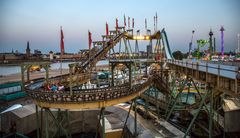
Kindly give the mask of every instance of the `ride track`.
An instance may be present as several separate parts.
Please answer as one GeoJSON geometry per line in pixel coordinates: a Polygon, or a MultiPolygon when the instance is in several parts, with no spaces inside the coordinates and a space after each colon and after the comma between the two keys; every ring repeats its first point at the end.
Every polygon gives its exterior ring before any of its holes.
{"type": "MultiPolygon", "coordinates": [[[[71,92],[69,91],[62,91],[54,92],[48,91],[42,88],[33,89],[33,90],[26,88],[28,95],[32,98],[34,102],[41,107],[50,108],[76,109],[83,109],[100,108],[117,104],[122,102],[126,102],[139,96],[144,92],[151,86],[153,85],[159,90],[168,96],[171,94],[171,88],[162,80],[159,72],[157,73],[155,72],[147,81],[141,84],[133,85],[132,87],[128,84],[121,85],[108,87],[104,88],[91,89],[75,90],[71,92]]],[[[89,73],[90,69],[94,67],[98,61],[102,59],[111,49],[119,43],[121,39],[127,39],[131,40],[135,37],[126,32],[127,31],[121,32],[120,31],[114,36],[113,34],[108,41],[102,41],[103,46],[104,47],[100,49],[92,48],[89,52],[85,53],[85,56],[89,57],[79,63],[74,63],[70,65],[74,70],[73,72],[60,77],[60,76],[50,79],[53,81],[58,81],[68,87],[70,79],[72,79],[72,86],[76,86],[88,82],[90,79],[90,75],[89,73]]],[[[173,58],[165,30],[164,28],[162,31],[158,31],[149,37],[149,39],[161,39],[164,47],[165,54],[167,59],[171,59],[173,58]]],[[[195,104],[189,105],[185,105],[185,109],[190,109],[197,108],[201,101],[197,101],[195,104]]],[[[214,97],[218,96],[222,93],[214,93],[214,97]]],[[[210,101],[207,98],[205,105],[210,101]]]]}
{"type": "MultiPolygon", "coordinates": [[[[101,108],[100,117],[103,125],[102,130],[102,134],[105,135],[104,111],[105,107],[132,100],[124,126],[125,127],[133,102],[135,106],[136,104],[135,98],[139,96],[153,86],[161,92],[167,97],[165,102],[156,98],[152,100],[159,100],[155,103],[157,107],[157,113],[159,113],[159,104],[165,109],[165,114],[166,120],[167,122],[177,106],[177,104],[181,105],[181,108],[189,112],[196,110],[196,111],[185,133],[184,137],[188,136],[193,125],[202,109],[207,110],[209,118],[209,130],[205,131],[209,134],[209,138],[213,136],[213,131],[214,101],[215,99],[217,111],[222,108],[222,104],[216,104],[222,94],[232,93],[233,92],[224,92],[227,90],[220,87],[221,79],[225,87],[225,80],[228,80],[229,84],[229,89],[235,88],[235,93],[239,91],[237,79],[227,78],[220,75],[220,65],[218,68],[218,75],[208,72],[209,65],[206,65],[206,71],[199,70],[198,61],[195,69],[192,62],[190,68],[187,66],[177,64],[173,58],[165,30],[157,31],[152,35],[142,36],[134,36],[123,29],[123,31],[113,31],[115,35],[104,36],[109,39],[99,42],[102,46],[100,49],[96,48],[92,48],[89,52],[85,53],[86,58],[79,63],[70,64],[70,73],[63,76],[58,76],[45,81],[48,83],[51,81],[55,81],[60,82],[71,90],[52,92],[40,87],[34,89],[30,89],[35,83],[30,84],[26,89],[27,94],[31,97],[36,106],[36,111],[38,111],[38,106],[45,109],[54,118],[49,108],[66,109],[92,109],[101,108]],[[132,80],[131,62],[136,65],[136,60],[129,57],[131,63],[126,64],[129,71],[129,83],[114,86],[114,72],[113,74],[114,66],[123,62],[113,63],[112,68],[112,85],[104,88],[88,89],[72,89],[72,87],[78,86],[89,81],[91,76],[90,75],[92,69],[96,64],[100,60],[107,55],[110,50],[114,51],[114,47],[123,40],[125,45],[128,44],[126,40],[136,40],[136,45],[138,40],[150,40],[155,39],[157,40],[156,45],[158,46],[156,52],[158,54],[160,53],[164,55],[160,60],[154,58],[156,63],[160,65],[160,69],[154,70],[153,68],[148,75],[147,79],[143,79],[136,83],[131,84],[136,80],[132,80]],[[196,95],[197,99],[194,104],[179,104],[179,99],[185,87],[188,87],[188,93],[189,95],[190,85],[192,83],[197,91],[196,95]],[[177,74],[184,74],[186,75],[181,84],[177,89],[177,94],[173,96],[176,80],[172,79],[173,85],[169,84],[169,76],[173,77],[177,77],[177,74]],[[207,90],[201,94],[196,86],[195,80],[205,84],[207,90]],[[164,63],[168,63],[168,67],[164,67],[164,63]],[[230,84],[235,81],[234,85],[230,84]],[[213,87],[217,85],[217,89],[213,87]],[[208,108],[207,104],[211,105],[208,108]],[[175,75],[171,75],[172,72],[175,75]]],[[[135,134],[137,134],[136,111],[135,113],[135,134]]],[[[65,130],[58,121],[54,121],[64,130],[65,130]]],[[[125,132],[123,128],[122,137],[125,132]]],[[[235,97],[239,98],[239,94],[235,97]]],[[[47,127],[46,128],[46,132],[48,132],[47,127]]],[[[67,133],[64,134],[69,137],[67,133]]]]}
{"type": "MultiPolygon", "coordinates": [[[[171,88],[160,75],[161,71],[157,72],[153,70],[154,74],[151,75],[145,83],[139,84],[131,86],[128,84],[130,83],[116,86],[112,86],[104,88],[91,89],[77,90],[72,91],[72,93],[69,91],[63,91],[53,92],[40,88],[34,89],[32,90],[27,88],[26,90],[29,96],[33,99],[34,103],[35,103],[41,107],[52,108],[75,109],[83,109],[100,108],[117,104],[122,102],[126,102],[139,96],[144,92],[151,86],[154,86],[164,94],[171,98],[171,88]]],[[[96,65],[96,63],[108,54],[109,51],[121,41],[121,39],[126,39],[133,40],[135,36],[132,35],[125,31],[121,32],[120,31],[116,32],[115,30],[115,35],[111,35],[107,41],[102,41],[103,47],[100,49],[93,48],[88,52],[84,55],[89,57],[79,63],[74,63],[70,65],[70,73],[60,77],[60,76],[50,79],[53,81],[59,81],[69,87],[69,81],[72,81],[71,87],[88,82],[90,79],[90,75],[89,71],[96,65]]],[[[162,43],[164,47],[166,58],[171,60],[173,58],[165,30],[164,28],[161,32],[159,31],[155,32],[153,35],[149,36],[149,40],[156,39],[162,40],[162,43]]],[[[196,109],[200,103],[202,98],[198,91],[200,99],[195,103],[191,105],[185,105],[184,109],[196,109]]],[[[213,93],[213,98],[220,96],[223,93],[218,91],[213,93]]],[[[204,101],[205,106],[210,101],[207,97],[204,101]]],[[[146,40],[146,38],[142,38],[140,39],[146,40]]],[[[163,71],[162,74],[166,74],[163,71]]],[[[181,93],[181,90],[178,91],[181,93]]]]}
{"type": "MultiPolygon", "coordinates": [[[[77,90],[71,92],[69,91],[64,91],[52,92],[42,88],[30,89],[28,88],[35,84],[34,83],[27,87],[26,91],[33,100],[33,102],[41,107],[46,108],[76,109],[83,109],[100,108],[114,105],[120,103],[129,101],[137,97],[142,93],[146,91],[150,86],[154,84],[153,77],[153,76],[148,78],[145,82],[130,86],[129,83],[117,86],[113,86],[104,88],[91,89],[77,90]]],[[[75,63],[70,65],[70,73],[60,77],[60,76],[50,79],[53,81],[59,81],[63,84],[67,85],[70,80],[78,83],[73,83],[70,85],[75,86],[79,84],[84,83],[90,80],[89,72],[96,64],[102,58],[115,46],[118,44],[121,39],[130,39],[130,40],[134,39],[134,36],[129,34],[125,31],[122,32],[118,31],[114,37],[114,35],[107,41],[103,42],[103,47],[100,49],[93,48],[88,52],[84,55],[89,57],[79,63],[75,63]],[[71,73],[71,68],[74,70],[71,73]]],[[[166,55],[171,55],[170,58],[172,57],[169,46],[166,33],[163,28],[162,32],[158,31],[152,35],[151,34],[147,40],[157,39],[159,40],[162,39],[167,39],[161,42],[165,41],[167,45],[167,48],[165,48],[166,55]],[[164,37],[160,36],[164,35],[164,37]]],[[[146,40],[144,37],[143,40],[146,40]]]]}

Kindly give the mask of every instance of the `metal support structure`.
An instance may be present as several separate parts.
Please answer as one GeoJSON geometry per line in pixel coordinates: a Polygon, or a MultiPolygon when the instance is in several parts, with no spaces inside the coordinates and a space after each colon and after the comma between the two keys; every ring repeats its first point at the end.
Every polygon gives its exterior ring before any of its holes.
{"type": "Polygon", "coordinates": [[[35,65],[37,65],[41,66],[45,69],[46,73],[46,81],[48,84],[49,74],[49,68],[50,62],[32,62],[28,63],[25,63],[21,64],[21,72],[22,88],[23,92],[25,89],[25,71],[27,71],[27,81],[30,81],[30,74],[29,72],[31,67],[35,65]]]}
{"type": "MultiPolygon", "coordinates": [[[[108,53],[107,52],[108,56],[108,63],[111,63],[110,62],[110,56],[111,54],[110,49],[108,53]]],[[[108,76],[108,85],[111,86],[111,79],[109,75],[108,76]]],[[[109,73],[111,71],[111,67],[110,64],[109,64],[108,69],[109,73]]],[[[112,73],[112,75],[113,75],[113,74],[112,73]]]]}
{"type": "Polygon", "coordinates": [[[31,81],[30,80],[30,67],[28,67],[27,70],[27,82],[31,81]]]}
{"type": "MultiPolygon", "coordinates": [[[[168,110],[172,102],[173,97],[174,99],[173,95],[174,97],[174,92],[176,88],[176,78],[175,76],[172,80],[171,87],[171,91],[170,92],[172,93],[168,94],[171,96],[169,98],[171,99],[166,99],[167,102],[168,100],[167,107],[165,113],[164,117],[165,116],[166,118],[168,114],[168,110]]],[[[176,77],[176,74],[175,75],[176,77]]]]}
{"type": "Polygon", "coordinates": [[[138,60],[139,57],[139,51],[138,40],[135,40],[135,54],[137,55],[135,55],[138,60]]]}
{"type": "Polygon", "coordinates": [[[48,114],[47,110],[50,110],[46,108],[45,109],[45,137],[48,138],[49,138],[48,127],[49,123],[48,125],[48,114]]]}
{"type": "Polygon", "coordinates": [[[130,42],[129,45],[129,50],[128,48],[128,44],[126,39],[124,37],[123,40],[125,47],[125,53],[127,53],[129,57],[130,61],[131,59],[131,55],[130,57],[131,51],[130,42]]]}
{"type": "Polygon", "coordinates": [[[129,67],[129,78],[130,88],[132,88],[132,65],[130,63],[128,67],[129,67]]]}
{"type": "Polygon", "coordinates": [[[151,87],[146,91],[147,97],[145,100],[145,104],[144,106],[145,112],[145,114],[146,118],[148,114],[149,100],[151,87]]]}
{"type": "MultiPolygon", "coordinates": [[[[212,90],[209,84],[208,85],[208,91],[207,92],[203,97],[200,103],[199,108],[198,108],[196,113],[195,114],[188,127],[185,133],[184,138],[186,138],[188,135],[192,127],[200,112],[203,107],[204,104],[206,99],[209,95],[212,95],[212,90]]],[[[212,136],[210,131],[209,135],[209,137],[212,136]]],[[[210,123],[209,125],[211,125],[210,123]]],[[[209,130],[211,131],[213,130],[209,130]]],[[[210,126],[209,127],[210,129],[210,126]]]]}
{"type": "Polygon", "coordinates": [[[213,93],[210,87],[208,85],[209,89],[208,87],[210,94],[210,104],[209,119],[209,138],[212,138],[213,130],[213,116],[214,118],[213,113],[214,115],[213,110],[213,93]]]}
{"type": "Polygon", "coordinates": [[[38,105],[35,105],[36,113],[35,112],[36,116],[36,126],[37,134],[37,138],[40,138],[39,125],[39,120],[38,109],[38,105]]]}
{"type": "Polygon", "coordinates": [[[100,87],[99,78],[98,74],[96,78],[97,80],[97,87],[100,87]]]}
{"type": "Polygon", "coordinates": [[[105,108],[103,106],[102,111],[102,138],[105,138],[106,137],[105,132],[105,119],[104,110],[105,108]]]}
{"type": "Polygon", "coordinates": [[[46,76],[46,81],[48,85],[49,82],[49,66],[47,65],[45,66],[46,76]]]}
{"type": "Polygon", "coordinates": [[[159,110],[158,97],[159,93],[157,89],[155,87],[154,89],[155,95],[156,105],[157,111],[156,109],[157,113],[157,117],[159,118],[160,117],[159,110]]]}
{"type": "Polygon", "coordinates": [[[43,108],[41,108],[41,113],[40,117],[41,121],[40,119],[41,123],[40,134],[40,137],[42,137],[43,131],[43,108]]]}
{"type": "Polygon", "coordinates": [[[147,67],[147,63],[145,67],[146,71],[145,69],[145,74],[147,77],[148,72],[147,67]]]}
{"type": "Polygon", "coordinates": [[[182,86],[181,86],[179,91],[176,97],[172,107],[170,110],[170,111],[167,116],[166,119],[167,121],[170,117],[170,116],[172,113],[176,105],[177,101],[179,97],[180,96],[181,96],[183,90],[188,80],[188,78],[183,82],[182,86]]]}
{"type": "MultiPolygon", "coordinates": [[[[200,98],[201,101],[202,99],[202,97],[200,93],[199,89],[196,84],[193,80],[191,77],[190,82],[192,82],[192,83],[198,94],[200,98]]],[[[208,107],[204,101],[205,110],[206,109],[209,113],[208,107]]]]}
{"type": "Polygon", "coordinates": [[[70,79],[69,85],[70,89],[70,95],[74,94],[73,93],[72,90],[72,86],[73,76],[72,75],[73,71],[73,67],[69,65],[69,69],[70,79]]]}
{"type": "Polygon", "coordinates": [[[191,82],[188,82],[187,85],[187,89],[188,89],[187,93],[186,104],[188,104],[188,99],[190,91],[191,82]]]}
{"type": "MultiPolygon", "coordinates": [[[[101,109],[99,118],[96,130],[96,133],[95,138],[98,138],[98,134],[101,118],[102,120],[102,113],[103,113],[105,108],[103,106],[101,109]]],[[[105,129],[103,130],[105,131],[105,129]]],[[[106,132],[104,132],[104,133],[105,133],[106,132]]]]}
{"type": "Polygon", "coordinates": [[[208,79],[208,61],[206,64],[206,74],[205,72],[206,82],[210,81],[208,79]]]}
{"type": "Polygon", "coordinates": [[[111,70],[112,76],[111,86],[114,86],[114,68],[116,66],[112,64],[111,66],[111,70]]]}
{"type": "MultiPolygon", "coordinates": [[[[57,118],[56,118],[59,124],[61,123],[61,109],[58,109],[57,114],[57,118]]],[[[57,127],[57,131],[56,135],[57,133],[57,138],[59,138],[61,134],[60,127],[60,125],[58,125],[57,127]]]]}
{"type": "Polygon", "coordinates": [[[134,60],[135,58],[133,55],[132,49],[130,43],[130,41],[128,39],[127,42],[128,45],[126,46],[128,51],[129,51],[128,55],[131,60],[133,58],[134,60]],[[129,46],[129,50],[128,48],[129,46]],[[132,57],[132,56],[133,56],[134,57],[132,57]]]}
{"type": "Polygon", "coordinates": [[[71,131],[70,120],[70,116],[69,111],[70,110],[66,109],[67,119],[67,128],[68,126],[67,130],[70,137],[71,138],[71,131]]]}
{"type": "Polygon", "coordinates": [[[67,132],[63,127],[61,124],[60,122],[59,124],[59,122],[54,116],[51,111],[47,108],[45,109],[46,113],[47,116],[47,113],[50,115],[54,122],[57,126],[58,127],[61,129],[67,138],[70,138],[69,134],[67,132]]]}
{"type": "Polygon", "coordinates": [[[217,87],[221,86],[220,85],[219,81],[220,83],[220,64],[218,64],[217,71],[218,69],[217,82],[217,87]]]}
{"type": "MultiPolygon", "coordinates": [[[[238,93],[238,88],[239,90],[238,86],[238,82],[240,79],[236,77],[235,80],[235,91],[234,89],[235,93],[238,93]]],[[[239,73],[240,73],[240,67],[238,68],[236,68],[236,72],[239,73]]]]}
{"type": "Polygon", "coordinates": [[[128,113],[125,121],[124,124],[122,132],[122,134],[121,138],[124,138],[124,133],[127,122],[130,114],[133,103],[133,100],[132,100],[128,113]]]}
{"type": "Polygon", "coordinates": [[[137,103],[135,98],[134,103],[134,110],[135,108],[134,113],[134,136],[137,136],[137,103]]]}
{"type": "Polygon", "coordinates": [[[21,74],[22,86],[21,85],[23,92],[25,90],[25,86],[23,85],[25,85],[24,72],[24,66],[25,65],[21,64],[21,74]]]}

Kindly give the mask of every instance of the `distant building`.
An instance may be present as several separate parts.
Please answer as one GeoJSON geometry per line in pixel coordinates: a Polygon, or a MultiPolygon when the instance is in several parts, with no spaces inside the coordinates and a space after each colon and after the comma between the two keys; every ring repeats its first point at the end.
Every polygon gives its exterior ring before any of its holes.
{"type": "Polygon", "coordinates": [[[49,59],[51,62],[54,58],[54,54],[53,51],[50,51],[49,54],[49,59]]]}
{"type": "Polygon", "coordinates": [[[41,51],[37,49],[34,50],[34,55],[33,56],[37,57],[41,57],[42,55],[41,51]]]}
{"type": "Polygon", "coordinates": [[[29,40],[27,43],[26,55],[26,59],[30,59],[31,53],[30,53],[29,40]]]}
{"type": "Polygon", "coordinates": [[[19,54],[18,50],[15,50],[15,55],[18,55],[19,54]]]}
{"type": "Polygon", "coordinates": [[[34,51],[35,56],[36,55],[41,55],[42,54],[40,50],[36,49],[34,51]]]}
{"type": "Polygon", "coordinates": [[[25,56],[26,55],[22,54],[17,53],[19,54],[13,53],[0,53],[0,62],[3,63],[9,63],[10,61],[14,61],[23,60],[25,56]]]}

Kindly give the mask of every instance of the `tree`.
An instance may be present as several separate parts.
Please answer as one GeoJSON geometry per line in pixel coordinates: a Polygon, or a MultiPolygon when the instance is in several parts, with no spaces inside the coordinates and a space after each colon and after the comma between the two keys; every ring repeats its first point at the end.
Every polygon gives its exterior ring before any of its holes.
{"type": "Polygon", "coordinates": [[[181,51],[174,51],[172,54],[174,58],[178,60],[182,60],[184,55],[183,54],[181,51]]]}

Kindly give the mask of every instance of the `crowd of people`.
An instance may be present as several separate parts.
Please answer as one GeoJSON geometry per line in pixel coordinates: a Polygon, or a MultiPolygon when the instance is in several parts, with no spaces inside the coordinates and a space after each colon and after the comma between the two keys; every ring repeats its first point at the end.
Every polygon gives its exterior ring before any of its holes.
{"type": "Polygon", "coordinates": [[[45,84],[45,89],[49,90],[50,92],[50,90],[54,92],[57,91],[63,91],[65,89],[64,85],[63,85],[60,83],[52,83],[50,84],[45,84]]]}

